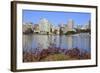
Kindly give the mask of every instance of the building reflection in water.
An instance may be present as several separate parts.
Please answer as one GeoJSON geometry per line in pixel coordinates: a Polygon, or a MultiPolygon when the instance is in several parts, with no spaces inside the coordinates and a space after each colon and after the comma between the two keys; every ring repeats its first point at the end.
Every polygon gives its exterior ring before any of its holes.
{"type": "Polygon", "coordinates": [[[58,35],[23,35],[23,40],[22,44],[23,42],[23,47],[24,51],[28,51],[26,52],[31,51],[33,51],[33,53],[35,49],[40,49],[40,50],[44,49],[48,49],[50,47],[54,47],[52,48],[56,47],[62,49],[68,49],[77,48],[75,47],[82,49],[86,49],[84,50],[90,51],[90,47],[91,49],[90,44],[91,44],[90,41],[91,38],[90,37],[88,34],[83,34],[85,35],[60,35],[62,36],[58,35]]]}

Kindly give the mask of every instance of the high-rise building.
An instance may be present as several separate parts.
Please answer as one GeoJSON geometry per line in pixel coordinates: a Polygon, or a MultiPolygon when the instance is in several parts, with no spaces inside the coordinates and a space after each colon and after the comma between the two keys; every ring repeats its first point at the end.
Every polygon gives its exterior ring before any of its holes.
{"type": "Polygon", "coordinates": [[[67,29],[68,31],[72,31],[73,30],[74,22],[72,19],[69,19],[67,25],[68,28],[67,29]]]}
{"type": "Polygon", "coordinates": [[[50,32],[51,25],[49,21],[45,18],[41,18],[39,23],[39,27],[40,33],[45,33],[49,34],[50,32]]]}
{"type": "Polygon", "coordinates": [[[63,24],[63,27],[61,27],[63,31],[63,33],[65,33],[69,31],[74,31],[74,21],[71,19],[69,19],[67,23],[68,24],[63,24]]]}
{"type": "Polygon", "coordinates": [[[91,29],[91,21],[89,20],[85,26],[86,29],[91,29]]]}
{"type": "Polygon", "coordinates": [[[39,26],[38,24],[34,24],[33,31],[34,29],[34,33],[40,33],[39,26]]]}
{"type": "Polygon", "coordinates": [[[33,27],[32,28],[33,23],[23,23],[22,28],[22,32],[24,32],[28,30],[28,29],[32,29],[33,27]]]}
{"type": "Polygon", "coordinates": [[[82,29],[91,29],[91,22],[89,21],[80,28],[82,29]]]}

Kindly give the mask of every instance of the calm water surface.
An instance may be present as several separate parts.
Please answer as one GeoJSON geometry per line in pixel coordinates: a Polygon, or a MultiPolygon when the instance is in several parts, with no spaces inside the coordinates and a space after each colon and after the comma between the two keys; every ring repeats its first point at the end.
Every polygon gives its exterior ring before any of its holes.
{"type": "Polygon", "coordinates": [[[91,40],[90,42],[91,37],[90,34],[86,33],[80,33],[82,34],[68,35],[60,35],[62,36],[58,35],[38,35],[40,34],[33,35],[35,34],[31,35],[23,35],[23,42],[22,40],[23,46],[23,50],[26,51],[33,51],[33,53],[35,49],[40,49],[40,50],[44,49],[48,49],[50,47],[55,47],[63,49],[67,49],[78,48],[81,50],[85,50],[89,52],[90,52],[91,46],[91,42],[90,44],[91,40]]]}

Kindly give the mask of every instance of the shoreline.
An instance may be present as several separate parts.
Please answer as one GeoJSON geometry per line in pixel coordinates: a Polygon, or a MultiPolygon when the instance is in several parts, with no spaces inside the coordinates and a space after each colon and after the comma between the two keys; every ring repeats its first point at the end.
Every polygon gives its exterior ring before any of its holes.
{"type": "Polygon", "coordinates": [[[92,35],[89,33],[81,33],[69,34],[40,34],[34,33],[36,34],[32,33],[29,33],[31,34],[22,34],[25,35],[60,35],[58,36],[67,35],[84,35],[82,34],[88,35],[92,35]]]}

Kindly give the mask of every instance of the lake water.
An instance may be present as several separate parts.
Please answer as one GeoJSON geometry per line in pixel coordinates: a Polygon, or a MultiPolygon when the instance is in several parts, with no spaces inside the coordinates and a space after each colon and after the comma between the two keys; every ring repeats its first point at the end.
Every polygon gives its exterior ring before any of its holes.
{"type": "Polygon", "coordinates": [[[55,47],[63,49],[67,49],[78,48],[82,50],[86,50],[86,51],[90,52],[91,48],[91,38],[90,34],[86,33],[80,33],[82,34],[68,35],[60,35],[62,36],[58,35],[41,35],[37,34],[27,35],[23,35],[23,42],[22,40],[23,46],[23,50],[28,52],[29,51],[33,51],[33,53],[35,49],[40,49],[40,50],[44,49],[48,49],[48,47],[55,47]]]}

